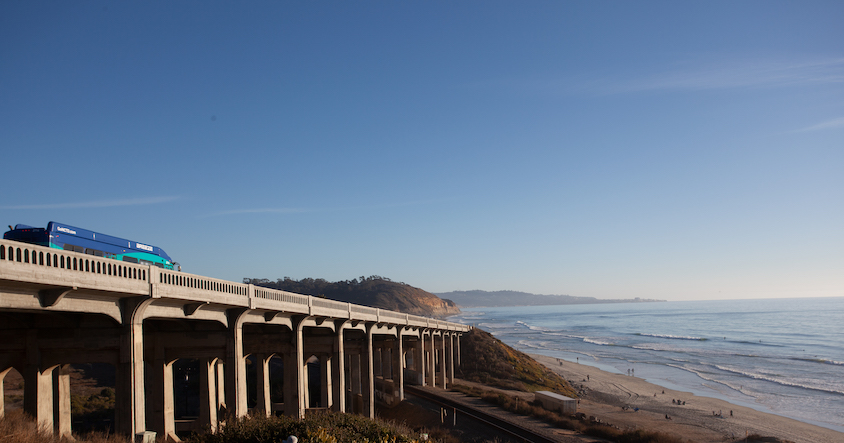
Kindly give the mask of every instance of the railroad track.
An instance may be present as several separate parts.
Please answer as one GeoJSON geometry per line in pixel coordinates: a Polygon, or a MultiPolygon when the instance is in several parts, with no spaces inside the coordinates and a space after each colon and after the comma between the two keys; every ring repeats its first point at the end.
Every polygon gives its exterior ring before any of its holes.
{"type": "Polygon", "coordinates": [[[538,433],[530,429],[499,418],[474,408],[454,401],[448,398],[436,395],[412,386],[405,386],[405,391],[412,395],[433,403],[452,409],[465,416],[501,431],[509,436],[513,437],[517,440],[529,443],[559,443],[560,441],[538,433]]]}

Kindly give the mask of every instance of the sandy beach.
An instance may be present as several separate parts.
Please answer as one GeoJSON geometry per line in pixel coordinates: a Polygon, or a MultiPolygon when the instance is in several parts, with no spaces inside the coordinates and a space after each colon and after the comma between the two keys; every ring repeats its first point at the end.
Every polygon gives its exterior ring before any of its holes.
{"type": "Polygon", "coordinates": [[[800,443],[823,443],[844,442],[844,433],[772,414],[766,413],[713,398],[696,396],[691,393],[667,389],[636,377],[606,372],[594,367],[532,354],[533,358],[564,377],[580,392],[582,398],[578,407],[579,411],[622,428],[639,428],[663,432],[682,437],[695,442],[727,442],[755,434],[800,443]]]}

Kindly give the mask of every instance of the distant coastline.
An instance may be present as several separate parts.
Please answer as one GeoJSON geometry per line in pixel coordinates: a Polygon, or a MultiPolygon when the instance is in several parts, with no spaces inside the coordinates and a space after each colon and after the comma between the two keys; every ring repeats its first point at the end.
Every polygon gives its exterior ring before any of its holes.
{"type": "Polygon", "coordinates": [[[449,300],[461,307],[469,308],[482,307],[536,306],[551,305],[586,304],[621,303],[637,303],[666,302],[666,300],[636,298],[632,299],[600,299],[592,297],[581,297],[566,295],[553,295],[535,294],[517,291],[493,291],[471,290],[469,291],[455,291],[444,293],[436,293],[437,296],[445,300],[449,300]]]}

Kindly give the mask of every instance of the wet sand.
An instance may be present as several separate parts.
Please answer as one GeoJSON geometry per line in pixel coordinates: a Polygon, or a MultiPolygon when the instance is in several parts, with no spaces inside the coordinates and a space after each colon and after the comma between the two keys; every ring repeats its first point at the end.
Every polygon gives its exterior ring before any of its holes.
{"type": "Polygon", "coordinates": [[[719,399],[697,396],[687,392],[667,389],[636,377],[606,372],[594,367],[560,360],[540,355],[530,355],[536,360],[569,380],[575,388],[583,392],[578,411],[625,429],[636,428],[667,433],[697,442],[719,442],[732,441],[753,434],[801,443],[823,443],[844,442],[844,433],[730,403],[719,399]],[[677,405],[671,400],[679,400],[686,403],[677,405]],[[712,411],[721,412],[721,416],[714,416],[712,411]],[[627,411],[621,408],[628,405],[627,411]],[[636,413],[633,408],[640,408],[636,413]]]}

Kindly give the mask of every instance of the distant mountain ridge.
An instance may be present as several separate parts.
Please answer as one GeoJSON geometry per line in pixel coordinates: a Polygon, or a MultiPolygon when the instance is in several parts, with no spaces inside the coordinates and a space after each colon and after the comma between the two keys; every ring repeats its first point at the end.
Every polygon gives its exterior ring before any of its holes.
{"type": "Polygon", "coordinates": [[[618,303],[663,302],[666,300],[644,299],[640,298],[628,299],[600,299],[592,297],[581,297],[565,295],[546,295],[504,290],[491,292],[480,290],[471,290],[469,291],[455,291],[435,294],[441,298],[449,299],[461,307],[490,307],[554,305],[577,304],[618,303]]]}
{"type": "Polygon", "coordinates": [[[409,314],[440,318],[461,312],[451,300],[444,300],[434,294],[404,283],[396,282],[384,277],[376,276],[362,277],[351,280],[332,282],[319,278],[306,278],[299,280],[294,280],[287,277],[273,281],[266,279],[256,279],[244,278],[244,283],[302,294],[323,297],[328,299],[396,311],[409,314]]]}

